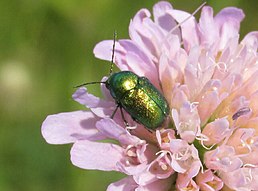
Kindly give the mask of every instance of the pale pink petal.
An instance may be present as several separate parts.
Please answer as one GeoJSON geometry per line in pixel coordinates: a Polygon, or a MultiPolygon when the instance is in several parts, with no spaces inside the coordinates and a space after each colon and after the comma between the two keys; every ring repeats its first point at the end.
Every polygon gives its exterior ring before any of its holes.
{"type": "Polygon", "coordinates": [[[170,105],[170,101],[172,96],[172,92],[171,90],[173,89],[175,82],[173,79],[175,79],[176,74],[177,76],[177,72],[176,70],[172,70],[174,69],[169,63],[168,57],[166,55],[162,55],[160,59],[160,61],[159,74],[161,83],[164,94],[167,99],[170,105]]]}
{"type": "Polygon", "coordinates": [[[131,39],[140,47],[141,47],[143,52],[153,61],[157,64],[158,58],[160,54],[160,50],[161,48],[160,44],[165,35],[161,28],[155,23],[151,20],[149,11],[147,15],[146,10],[141,10],[134,18],[131,22],[129,27],[129,31],[131,39]]]}
{"type": "Polygon", "coordinates": [[[142,141],[137,137],[132,135],[124,128],[115,123],[112,119],[108,118],[104,119],[102,119],[96,123],[96,125],[97,129],[108,137],[108,138],[117,140],[123,145],[127,145],[140,143],[142,141]]]}
{"type": "Polygon", "coordinates": [[[140,186],[136,189],[134,190],[137,191],[168,191],[172,186],[173,188],[173,181],[172,183],[173,179],[171,178],[168,179],[158,180],[149,184],[144,186],[140,186]]]}
{"type": "Polygon", "coordinates": [[[202,172],[199,173],[196,178],[196,181],[199,186],[201,190],[210,191],[218,191],[222,189],[223,185],[223,181],[221,179],[214,175],[212,171],[210,170],[206,170],[206,171],[202,173],[202,172]]]}
{"type": "Polygon", "coordinates": [[[169,99],[170,107],[173,108],[174,108],[178,110],[182,107],[184,103],[185,103],[189,100],[189,96],[188,91],[189,93],[188,87],[186,85],[182,85],[176,84],[172,92],[172,97],[171,102],[169,99]]]}
{"type": "MultiPolygon", "coordinates": [[[[110,64],[112,58],[113,50],[113,44],[114,44],[113,40],[106,40],[98,43],[95,47],[93,51],[95,56],[96,57],[100,59],[110,61],[106,64],[110,64]]],[[[116,41],[115,46],[115,51],[114,55],[115,59],[114,61],[116,65],[121,69],[119,70],[128,70],[128,65],[127,67],[126,63],[116,60],[117,56],[118,58],[124,55],[124,49],[120,46],[119,42],[116,41]]]]}
{"type": "Polygon", "coordinates": [[[154,174],[155,174],[158,179],[166,179],[170,177],[175,171],[171,168],[171,158],[169,154],[165,151],[162,152],[155,160],[154,159],[150,165],[148,171],[154,174]]]}
{"type": "Polygon", "coordinates": [[[112,55],[112,51],[114,42],[111,40],[104,40],[106,41],[102,41],[96,45],[93,51],[95,56],[96,57],[103,60],[111,61],[112,55]]]}
{"type": "Polygon", "coordinates": [[[157,181],[159,179],[155,176],[157,175],[150,172],[147,170],[146,170],[140,173],[135,175],[134,178],[135,182],[138,184],[143,186],[144,184],[144,186],[152,183],[153,182],[157,181]]]}
{"type": "Polygon", "coordinates": [[[146,27],[146,28],[150,34],[149,39],[150,39],[152,43],[154,48],[154,52],[152,52],[153,56],[156,56],[153,59],[153,61],[157,64],[158,64],[157,60],[159,56],[160,55],[162,50],[161,49],[163,41],[166,36],[166,31],[162,30],[162,28],[155,23],[149,18],[148,18],[144,20],[143,21],[142,25],[146,27]]]}
{"type": "MultiPolygon", "coordinates": [[[[114,99],[111,95],[109,89],[107,89],[106,84],[102,83],[101,84],[101,90],[103,97],[104,95],[104,100],[109,101],[115,102],[114,101],[114,99]]],[[[104,76],[101,81],[103,82],[108,80],[108,77],[104,76]]]]}
{"type": "Polygon", "coordinates": [[[218,147],[214,150],[208,151],[205,153],[204,159],[206,167],[210,169],[223,171],[226,172],[231,172],[240,168],[243,164],[243,163],[239,157],[237,156],[233,147],[225,145],[223,145],[218,147]]]}
{"type": "Polygon", "coordinates": [[[198,110],[200,117],[201,120],[203,124],[205,124],[212,114],[213,112],[221,102],[221,100],[219,96],[217,91],[215,90],[211,91],[204,92],[206,93],[198,100],[199,104],[198,106],[198,110]],[[210,104],[207,104],[208,103],[210,104]]]}
{"type": "Polygon", "coordinates": [[[75,93],[72,95],[73,99],[83,105],[84,105],[92,110],[97,116],[102,117],[110,117],[115,109],[116,105],[114,101],[107,101],[99,98],[93,95],[88,93],[86,88],[82,87],[78,89],[77,89],[75,93]]]}
{"type": "Polygon", "coordinates": [[[154,160],[149,164],[147,169],[144,171],[134,176],[135,181],[140,185],[147,185],[151,183],[160,179],[166,179],[170,177],[174,172],[175,171],[171,168],[170,163],[171,163],[170,156],[169,157],[165,151],[164,153],[162,153],[154,160]]]}
{"type": "Polygon", "coordinates": [[[147,165],[148,164],[144,163],[137,165],[130,165],[126,164],[123,162],[117,164],[118,170],[118,171],[128,175],[134,175],[134,176],[139,174],[145,171],[147,167],[147,165]]]}
{"type": "Polygon", "coordinates": [[[62,113],[51,115],[49,115],[44,121],[42,125],[42,134],[46,141],[51,144],[61,144],[72,143],[78,140],[101,140],[105,138],[106,138],[106,136],[98,131],[95,126],[96,122],[100,119],[93,114],[93,113],[86,111],[75,111],[73,112],[62,113]]]}
{"type": "Polygon", "coordinates": [[[128,145],[124,150],[124,157],[122,161],[117,164],[117,166],[120,172],[123,172],[128,175],[136,175],[143,172],[147,169],[149,163],[154,159],[158,149],[154,145],[148,144],[148,145],[144,142],[140,143],[142,144],[132,145],[128,145]]]}
{"type": "Polygon", "coordinates": [[[225,173],[221,173],[220,175],[222,178],[222,179],[229,188],[236,190],[250,191],[254,191],[258,190],[258,168],[253,168],[243,167],[245,168],[241,168],[232,172],[225,173]]]}
{"type": "Polygon", "coordinates": [[[199,63],[200,47],[195,46],[195,47],[190,50],[187,64],[185,68],[184,74],[184,79],[185,83],[190,91],[190,97],[195,97],[201,91],[200,80],[199,76],[198,65],[197,64],[199,63]]]}
{"type": "Polygon", "coordinates": [[[205,48],[213,48],[210,46],[214,46],[214,42],[216,46],[219,36],[219,30],[215,24],[214,22],[213,15],[213,10],[211,7],[207,6],[204,6],[202,10],[199,22],[199,32],[201,43],[205,48]]]}
{"type": "Polygon", "coordinates": [[[195,137],[200,134],[200,121],[197,109],[197,106],[193,103],[185,102],[187,103],[184,103],[178,112],[173,109],[172,110],[172,116],[174,121],[175,127],[176,125],[177,132],[180,136],[180,138],[190,143],[194,141],[195,137]]]}
{"type": "Polygon", "coordinates": [[[224,48],[226,44],[229,39],[239,35],[240,22],[242,21],[245,15],[244,14],[242,10],[237,8],[231,7],[227,7],[229,8],[225,8],[218,13],[215,17],[214,19],[216,24],[220,29],[221,32],[220,37],[221,37],[220,42],[219,48],[222,49],[224,48]]]}
{"type": "Polygon", "coordinates": [[[132,176],[127,176],[129,177],[126,177],[116,182],[112,183],[108,186],[107,191],[135,191],[135,190],[138,186],[135,182],[132,176]]]}
{"type": "Polygon", "coordinates": [[[142,48],[146,55],[147,55],[153,60],[155,60],[156,49],[155,44],[152,39],[152,35],[149,30],[143,23],[145,20],[149,19],[150,15],[150,13],[148,10],[144,9],[143,9],[139,11],[131,21],[129,27],[129,35],[132,40],[137,43],[138,46],[142,48]]]}
{"type": "Polygon", "coordinates": [[[186,12],[178,10],[172,10],[168,11],[178,23],[180,23],[184,21],[185,19],[189,19],[188,20],[181,24],[182,36],[185,50],[188,51],[193,47],[197,45],[199,45],[199,38],[197,32],[197,26],[196,21],[194,17],[190,16],[190,14],[186,12]]]}
{"type": "MultiPolygon", "coordinates": [[[[159,65],[159,77],[162,86],[163,92],[167,99],[170,101],[172,96],[172,91],[176,83],[181,82],[183,79],[183,72],[177,61],[177,58],[182,56],[183,54],[180,53],[180,56],[178,54],[178,52],[180,48],[180,44],[179,40],[175,35],[171,35],[171,37],[170,38],[165,40],[164,49],[163,47],[164,50],[160,56],[159,65]]],[[[184,61],[182,60],[184,59],[180,58],[180,62],[184,61]]],[[[183,63],[179,63],[182,64],[183,66],[183,63]]]]}
{"type": "Polygon", "coordinates": [[[257,165],[258,163],[257,159],[258,149],[258,137],[256,136],[255,135],[255,129],[249,128],[239,128],[234,132],[232,136],[228,139],[227,144],[234,147],[236,152],[240,157],[241,155],[241,160],[246,164],[250,164],[257,165]]]}
{"type": "Polygon", "coordinates": [[[117,163],[121,161],[123,158],[123,148],[117,145],[109,143],[94,142],[84,140],[84,141],[76,141],[71,150],[71,160],[74,165],[84,169],[94,169],[106,171],[118,170],[117,165],[117,163]]]}
{"type": "MultiPolygon", "coordinates": [[[[169,10],[173,9],[172,5],[168,2],[164,1],[163,1],[156,3],[153,7],[153,12],[154,20],[157,24],[159,22],[159,18],[163,16],[167,11],[168,10],[169,10]]],[[[169,22],[168,22],[169,24],[171,23],[169,22]]]]}
{"type": "Polygon", "coordinates": [[[170,143],[170,148],[172,155],[171,167],[177,172],[180,173],[186,173],[188,177],[186,178],[190,179],[197,175],[201,166],[201,163],[198,154],[198,150],[193,146],[195,145],[189,145],[186,141],[179,139],[172,139],[170,143]]]}
{"type": "Polygon", "coordinates": [[[257,50],[258,46],[258,31],[254,31],[256,32],[251,32],[247,34],[241,42],[241,44],[247,45],[247,46],[255,51],[257,50]]]}
{"type": "Polygon", "coordinates": [[[163,1],[156,3],[153,8],[153,14],[155,23],[156,23],[164,30],[168,32],[169,32],[172,30],[173,30],[173,34],[178,34],[176,35],[180,36],[180,30],[179,28],[175,28],[177,24],[177,23],[173,17],[169,13],[168,14],[169,10],[173,10],[173,8],[170,3],[163,1]]]}
{"type": "Polygon", "coordinates": [[[215,16],[215,20],[218,25],[221,26],[226,23],[232,23],[235,28],[235,29],[237,33],[240,26],[240,22],[244,19],[245,15],[242,10],[235,7],[228,7],[223,9],[215,16]]]}
{"type": "MultiPolygon", "coordinates": [[[[258,71],[255,71],[250,78],[245,81],[241,86],[232,93],[231,94],[231,95],[224,99],[221,103],[213,113],[212,117],[215,119],[216,118],[221,118],[227,116],[231,116],[236,112],[238,111],[236,110],[241,108],[235,108],[234,106],[232,111],[232,104],[235,100],[239,99],[241,101],[240,99],[244,98],[246,99],[248,98],[254,93],[258,90],[258,86],[257,79],[258,71]]],[[[245,105],[240,105],[245,107],[247,103],[242,103],[245,104],[245,105]]],[[[238,105],[236,104],[236,106],[240,106],[238,105]]],[[[237,102],[240,103],[242,102],[237,102]]]]}
{"type": "Polygon", "coordinates": [[[125,50],[126,52],[124,58],[130,69],[132,71],[138,75],[147,77],[156,87],[159,87],[157,81],[158,83],[158,72],[156,67],[150,58],[146,55],[144,51],[132,41],[128,40],[120,40],[119,43],[125,50]]]}
{"type": "Polygon", "coordinates": [[[212,122],[207,124],[204,128],[202,132],[205,135],[210,139],[206,141],[203,143],[206,145],[211,145],[216,144],[220,142],[228,136],[230,135],[231,131],[229,128],[229,123],[227,119],[228,118],[219,118],[221,119],[216,119],[216,120],[212,122]]]}
{"type": "Polygon", "coordinates": [[[179,173],[176,181],[176,187],[178,191],[183,191],[188,190],[195,191],[199,191],[199,187],[193,179],[190,179],[188,178],[186,173],[184,174],[179,173]]]}

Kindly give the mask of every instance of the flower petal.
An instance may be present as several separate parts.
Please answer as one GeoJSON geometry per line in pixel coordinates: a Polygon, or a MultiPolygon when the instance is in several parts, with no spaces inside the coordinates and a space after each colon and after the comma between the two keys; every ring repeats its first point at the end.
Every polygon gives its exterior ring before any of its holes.
{"type": "Polygon", "coordinates": [[[95,128],[95,124],[99,119],[93,113],[85,111],[75,111],[73,112],[62,113],[51,115],[49,115],[44,121],[42,125],[42,134],[46,141],[51,144],[63,144],[75,142],[75,141],[83,139],[92,140],[100,140],[105,138],[106,137],[95,128]]]}
{"type": "Polygon", "coordinates": [[[128,177],[122,179],[116,182],[112,183],[108,186],[107,191],[135,191],[135,190],[138,186],[135,182],[132,176],[128,176],[128,177]]]}
{"type": "Polygon", "coordinates": [[[178,28],[174,28],[177,24],[175,20],[172,16],[172,15],[168,13],[171,10],[173,10],[173,8],[171,4],[167,2],[163,1],[156,3],[153,8],[153,14],[155,23],[157,23],[161,28],[167,32],[169,32],[172,30],[173,30],[172,33],[178,35],[176,36],[180,36],[180,29],[178,28]]]}
{"type": "Polygon", "coordinates": [[[241,44],[243,44],[247,45],[247,46],[255,51],[257,51],[258,45],[258,31],[254,31],[256,32],[251,32],[247,34],[241,42],[241,44]]]}
{"type": "Polygon", "coordinates": [[[135,191],[165,191],[170,190],[171,187],[173,183],[172,182],[172,178],[167,179],[159,180],[158,180],[147,185],[143,186],[139,186],[135,191]]]}
{"type": "MultiPolygon", "coordinates": [[[[130,37],[138,46],[142,48],[145,53],[151,60],[155,60],[157,58],[155,58],[157,51],[157,45],[156,41],[152,38],[153,34],[151,34],[151,31],[148,31],[152,28],[150,27],[148,27],[146,20],[149,20],[149,25],[150,23],[150,13],[148,10],[144,9],[143,9],[139,11],[131,21],[129,27],[129,33],[130,37]]],[[[155,39],[157,38],[155,37],[154,37],[155,39]]],[[[153,35],[156,36],[158,35],[153,35]]]]}
{"type": "Polygon", "coordinates": [[[106,118],[101,120],[96,123],[96,127],[104,134],[109,138],[117,140],[123,145],[127,145],[136,144],[140,142],[141,140],[137,137],[132,135],[124,128],[123,128],[117,124],[111,119],[110,118],[106,118]]]}
{"type": "Polygon", "coordinates": [[[216,22],[218,25],[222,25],[226,23],[232,23],[235,28],[238,31],[240,24],[240,22],[244,19],[245,15],[242,10],[234,7],[229,7],[222,9],[215,17],[216,22]]]}
{"type": "Polygon", "coordinates": [[[119,42],[121,46],[125,49],[126,52],[124,58],[130,69],[132,71],[138,75],[147,77],[152,83],[158,87],[158,72],[155,65],[152,60],[148,57],[142,49],[132,41],[130,40],[120,40],[119,42]]]}
{"type": "MultiPolygon", "coordinates": [[[[96,58],[98,58],[104,60],[111,61],[113,52],[113,48],[114,42],[113,40],[106,40],[98,43],[94,48],[93,52],[96,58]]],[[[117,63],[116,58],[119,56],[124,54],[124,50],[117,41],[115,44],[114,58],[115,57],[114,63],[116,63],[121,70],[128,70],[128,69],[127,65],[119,63],[117,63]]]]}
{"type": "Polygon", "coordinates": [[[167,10],[173,9],[172,5],[170,3],[165,1],[163,1],[156,3],[153,7],[153,12],[154,20],[157,24],[159,18],[165,14],[167,10]]]}
{"type": "Polygon", "coordinates": [[[177,10],[171,10],[169,11],[168,11],[175,19],[179,24],[181,23],[182,36],[184,44],[184,48],[188,51],[193,47],[196,45],[199,45],[199,40],[197,32],[197,26],[195,18],[188,13],[183,11],[177,10]],[[186,19],[189,19],[183,23],[182,22],[186,19]]]}
{"type": "Polygon", "coordinates": [[[214,19],[221,32],[220,37],[220,42],[219,49],[223,49],[227,43],[230,39],[235,37],[239,35],[240,22],[242,21],[245,16],[242,10],[237,8],[231,7],[227,7],[222,10],[216,15],[214,19]]]}
{"type": "Polygon", "coordinates": [[[201,39],[201,43],[204,47],[209,48],[211,48],[212,44],[214,47],[214,42],[216,46],[219,36],[219,31],[217,26],[215,25],[213,17],[213,10],[211,7],[207,6],[204,6],[202,10],[199,22],[199,31],[201,39]]]}
{"type": "Polygon", "coordinates": [[[71,160],[74,165],[84,169],[95,169],[100,170],[107,171],[118,170],[117,166],[116,166],[119,161],[123,159],[123,148],[117,145],[109,143],[94,142],[83,140],[85,141],[76,141],[71,150],[71,160]]]}
{"type": "Polygon", "coordinates": [[[88,93],[86,88],[82,87],[78,89],[77,89],[75,93],[72,95],[73,99],[83,105],[84,105],[92,110],[97,116],[102,117],[108,117],[112,114],[115,109],[115,102],[109,101],[104,100],[97,97],[93,95],[88,93]]]}

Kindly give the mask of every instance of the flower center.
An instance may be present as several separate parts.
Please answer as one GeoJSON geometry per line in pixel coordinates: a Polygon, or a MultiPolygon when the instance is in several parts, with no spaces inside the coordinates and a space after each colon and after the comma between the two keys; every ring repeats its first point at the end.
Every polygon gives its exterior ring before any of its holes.
{"type": "Polygon", "coordinates": [[[126,150],[125,152],[126,158],[126,164],[129,165],[136,165],[140,164],[139,159],[138,161],[137,148],[135,146],[131,146],[129,145],[126,150]]]}

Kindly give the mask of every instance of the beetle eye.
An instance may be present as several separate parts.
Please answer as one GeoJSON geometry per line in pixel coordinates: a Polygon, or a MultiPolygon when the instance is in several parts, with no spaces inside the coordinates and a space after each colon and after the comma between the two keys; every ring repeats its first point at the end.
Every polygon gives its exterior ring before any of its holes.
{"type": "Polygon", "coordinates": [[[107,82],[109,81],[106,81],[105,85],[108,90],[110,86],[111,85],[107,82]]]}

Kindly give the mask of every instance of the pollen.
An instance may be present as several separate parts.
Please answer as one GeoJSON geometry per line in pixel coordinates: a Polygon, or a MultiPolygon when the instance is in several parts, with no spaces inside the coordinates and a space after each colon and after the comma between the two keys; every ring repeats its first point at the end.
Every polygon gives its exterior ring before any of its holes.
{"type": "Polygon", "coordinates": [[[136,157],[137,156],[136,153],[131,150],[128,150],[127,153],[128,156],[131,157],[136,157]]]}
{"type": "Polygon", "coordinates": [[[163,164],[160,165],[161,169],[165,171],[168,170],[168,166],[167,165],[163,163],[163,164]]]}

